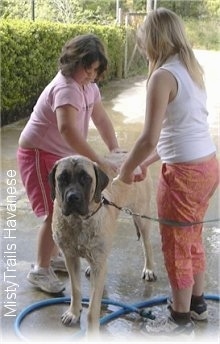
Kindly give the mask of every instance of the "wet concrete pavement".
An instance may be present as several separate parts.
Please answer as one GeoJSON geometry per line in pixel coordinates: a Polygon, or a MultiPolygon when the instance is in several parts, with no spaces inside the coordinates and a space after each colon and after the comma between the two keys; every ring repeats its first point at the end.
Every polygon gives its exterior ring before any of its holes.
{"type": "MultiPolygon", "coordinates": [[[[1,240],[1,327],[2,343],[16,342],[20,339],[15,335],[14,324],[16,318],[24,308],[36,302],[53,297],[35,289],[27,282],[26,277],[31,265],[35,261],[37,234],[40,220],[35,218],[28,202],[24,189],[21,184],[16,164],[16,153],[18,138],[25,123],[25,119],[1,129],[2,142],[1,147],[1,216],[2,223],[1,240]]],[[[157,282],[149,282],[141,280],[141,274],[144,262],[141,243],[137,238],[130,216],[121,213],[118,222],[118,227],[109,261],[108,272],[106,283],[105,298],[126,304],[132,304],[170,295],[170,290],[166,273],[164,268],[157,222],[152,222],[152,234],[151,238],[154,252],[155,270],[157,277],[157,282]]],[[[121,147],[129,149],[142,129],[144,118],[145,96],[145,79],[140,77],[136,77],[126,80],[112,82],[102,90],[104,104],[113,121],[121,147]]],[[[43,308],[28,315],[21,324],[21,332],[29,343],[34,342],[66,342],[75,341],[74,337],[75,329],[65,327],[61,324],[60,317],[68,305],[60,304],[43,308]]],[[[213,52],[197,51],[199,60],[205,70],[208,95],[208,107],[210,111],[210,128],[220,156],[219,141],[219,123],[220,103],[219,96],[220,82],[218,71],[219,52],[213,52]]],[[[102,330],[105,342],[144,342],[149,340],[141,331],[144,321],[140,316],[134,313],[130,313],[105,324],[102,330]]],[[[219,236],[220,230],[218,221],[204,225],[204,241],[207,254],[206,295],[212,296],[219,295],[219,236]]],[[[219,303],[212,300],[208,300],[209,321],[196,324],[196,341],[219,343],[219,303]]],[[[213,219],[219,217],[219,189],[211,200],[206,219],[213,219]]],[[[152,206],[152,216],[156,217],[155,192],[160,164],[156,163],[150,170],[153,185],[152,206]]],[[[91,127],[89,141],[99,152],[104,154],[106,150],[93,127],[91,127]]],[[[84,274],[87,263],[82,260],[82,296],[86,299],[89,295],[89,283],[84,274]]],[[[160,318],[167,315],[167,308],[165,303],[152,308],[153,314],[160,318]]],[[[63,273],[59,273],[59,277],[66,283],[66,289],[63,296],[70,296],[70,286],[68,276],[63,273]]],[[[116,310],[116,305],[102,306],[102,316],[116,310]]],[[[85,306],[82,313],[81,327],[85,329],[87,307],[85,306]]]]}

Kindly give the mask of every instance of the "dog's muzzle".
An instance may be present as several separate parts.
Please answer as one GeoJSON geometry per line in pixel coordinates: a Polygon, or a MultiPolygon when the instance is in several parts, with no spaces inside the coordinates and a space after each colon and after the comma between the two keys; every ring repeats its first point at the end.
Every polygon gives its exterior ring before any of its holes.
{"type": "Polygon", "coordinates": [[[82,193],[76,190],[70,190],[65,193],[64,198],[62,210],[63,215],[68,216],[71,214],[80,215],[86,215],[88,212],[88,207],[82,194],[82,193]]]}

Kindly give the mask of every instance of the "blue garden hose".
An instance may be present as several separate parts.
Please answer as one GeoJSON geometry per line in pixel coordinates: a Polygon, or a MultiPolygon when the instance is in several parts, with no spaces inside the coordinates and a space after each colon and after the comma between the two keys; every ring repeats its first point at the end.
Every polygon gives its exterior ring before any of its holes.
{"type": "MultiPolygon", "coordinates": [[[[165,303],[167,303],[167,297],[164,296],[160,297],[156,297],[149,300],[143,301],[130,305],[108,299],[102,299],[102,304],[107,305],[112,305],[117,306],[122,308],[109,314],[101,318],[100,319],[100,324],[101,326],[121,316],[132,312],[137,313],[141,316],[146,318],[155,319],[155,316],[149,310],[148,312],[142,309],[147,307],[151,307],[165,303]]],[[[14,329],[17,336],[23,341],[28,342],[28,341],[23,335],[20,330],[21,323],[27,315],[41,308],[46,307],[51,305],[55,305],[65,303],[70,303],[70,297],[60,297],[58,298],[52,298],[40,301],[32,304],[23,309],[17,317],[14,324],[14,329]]],[[[205,300],[220,301],[220,295],[209,294],[205,295],[205,300]]],[[[84,335],[85,331],[81,330],[73,337],[78,338],[84,335]]],[[[89,298],[83,298],[82,301],[83,304],[89,304],[89,298]]],[[[70,339],[73,340],[73,338],[70,339]]]]}

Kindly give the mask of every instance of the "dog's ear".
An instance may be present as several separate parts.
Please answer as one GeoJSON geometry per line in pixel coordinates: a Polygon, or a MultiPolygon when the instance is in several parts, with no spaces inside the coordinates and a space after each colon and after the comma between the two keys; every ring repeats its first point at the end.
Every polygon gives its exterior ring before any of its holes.
{"type": "Polygon", "coordinates": [[[98,166],[94,165],[94,167],[96,178],[96,187],[94,197],[96,203],[99,203],[101,200],[101,193],[107,186],[109,182],[109,178],[108,177],[98,166]]]}
{"type": "Polygon", "coordinates": [[[51,197],[53,201],[54,201],[54,200],[56,196],[55,188],[56,186],[55,175],[57,166],[57,162],[56,162],[53,167],[49,174],[49,182],[51,193],[51,197]]]}

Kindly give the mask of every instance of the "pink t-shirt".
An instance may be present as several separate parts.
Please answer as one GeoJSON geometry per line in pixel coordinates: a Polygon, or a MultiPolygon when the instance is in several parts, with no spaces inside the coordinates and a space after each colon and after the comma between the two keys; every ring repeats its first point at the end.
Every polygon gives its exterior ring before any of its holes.
{"type": "Polygon", "coordinates": [[[100,101],[101,98],[98,86],[94,82],[84,86],[84,89],[76,82],[71,78],[64,77],[59,71],[54,79],[50,83],[43,91],[40,96],[26,125],[21,134],[22,137],[34,147],[54,154],[62,157],[75,154],[77,153],[68,145],[62,137],[57,127],[56,110],[58,107],[66,105],[71,105],[78,110],[78,116],[77,127],[84,137],[87,138],[90,118],[93,110],[94,104],[100,101]]]}

